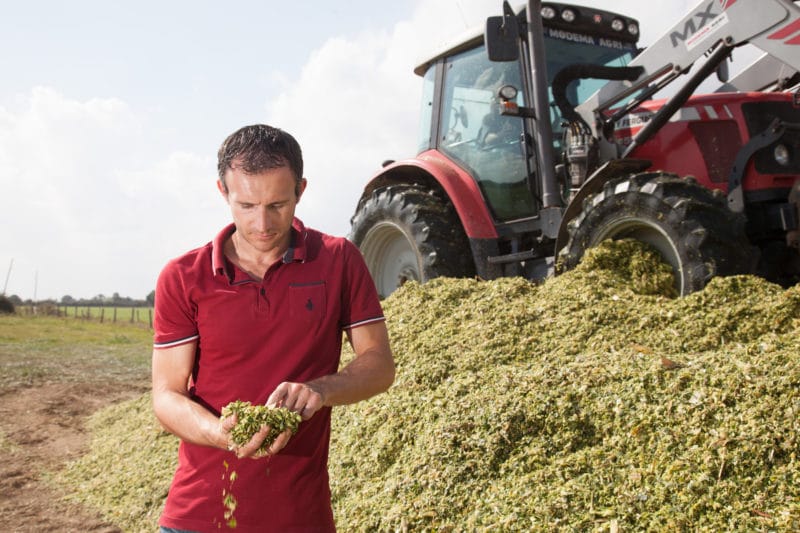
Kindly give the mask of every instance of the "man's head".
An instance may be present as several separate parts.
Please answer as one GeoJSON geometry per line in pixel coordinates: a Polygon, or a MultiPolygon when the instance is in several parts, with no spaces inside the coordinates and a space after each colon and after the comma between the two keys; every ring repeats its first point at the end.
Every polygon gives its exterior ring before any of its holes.
{"type": "Polygon", "coordinates": [[[282,167],[288,167],[294,175],[296,186],[296,193],[298,197],[302,191],[303,173],[303,162],[301,149],[297,141],[291,135],[284,131],[267,125],[258,124],[243,127],[232,134],[224,141],[218,152],[218,167],[219,179],[225,192],[227,192],[227,185],[225,181],[227,171],[235,168],[243,171],[248,174],[256,174],[266,170],[271,170],[282,167]]]}
{"type": "Polygon", "coordinates": [[[279,129],[264,125],[246,126],[233,133],[223,142],[218,155],[218,188],[230,208],[236,232],[231,240],[239,257],[245,256],[275,257],[283,254],[290,244],[295,210],[307,183],[302,176],[303,167],[301,151],[298,143],[291,135],[279,129]]]}

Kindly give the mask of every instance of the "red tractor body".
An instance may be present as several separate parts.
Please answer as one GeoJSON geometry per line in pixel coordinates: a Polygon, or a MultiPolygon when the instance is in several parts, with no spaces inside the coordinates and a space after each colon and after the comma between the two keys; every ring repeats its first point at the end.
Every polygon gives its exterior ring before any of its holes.
{"type": "MultiPolygon", "coordinates": [[[[414,71],[424,79],[418,156],[386,164],[366,185],[353,217],[350,238],[360,247],[381,294],[386,296],[406,280],[424,281],[437,276],[477,276],[484,279],[517,275],[537,280],[577,265],[586,249],[605,239],[633,238],[653,246],[673,268],[679,295],[701,289],[713,276],[756,273],[785,286],[800,281],[800,96],[798,72],[781,67],[770,89],[694,94],[701,82],[723,65],[738,42],[735,33],[774,35],[800,21],[800,9],[790,0],[769,0],[768,5],[746,0],[720,5],[717,0],[706,0],[647,51],[637,50],[638,23],[629,17],[605,11],[557,3],[529,2],[528,12],[515,15],[506,2],[503,16],[488,19],[485,36],[478,34],[433,56],[414,71]],[[689,71],[707,43],[708,58],[673,96],[655,100],[654,95],[689,71]]],[[[775,57],[800,63],[800,54],[786,42],[765,37],[763,44],[775,57]]]]}

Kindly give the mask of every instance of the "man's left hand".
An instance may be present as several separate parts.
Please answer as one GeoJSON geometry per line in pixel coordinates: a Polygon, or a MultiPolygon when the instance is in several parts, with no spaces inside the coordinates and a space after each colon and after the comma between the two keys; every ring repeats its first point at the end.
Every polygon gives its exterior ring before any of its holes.
{"type": "Polygon", "coordinates": [[[324,406],[324,399],[321,393],[305,383],[283,382],[277,386],[267,401],[265,405],[276,407],[283,407],[296,412],[300,414],[303,420],[309,420],[318,410],[324,406]]]}

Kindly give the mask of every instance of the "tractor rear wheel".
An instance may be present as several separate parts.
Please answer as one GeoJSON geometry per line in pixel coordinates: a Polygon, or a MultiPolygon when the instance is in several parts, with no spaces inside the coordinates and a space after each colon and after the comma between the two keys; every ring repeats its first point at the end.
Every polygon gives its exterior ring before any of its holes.
{"type": "Polygon", "coordinates": [[[411,186],[377,188],[368,199],[361,201],[351,221],[351,232],[349,237],[360,249],[381,297],[386,297],[406,281],[413,280],[423,283],[438,276],[465,277],[475,275],[469,244],[457,215],[451,203],[430,192],[411,186]]]}
{"type": "Polygon", "coordinates": [[[584,202],[582,212],[568,223],[569,240],[559,257],[562,269],[574,269],[587,249],[606,239],[632,238],[652,245],[672,267],[675,274],[675,288],[681,296],[703,288],[712,277],[749,273],[753,271],[757,254],[747,240],[744,216],[729,210],[723,196],[697,184],[692,178],[680,179],[674,174],[651,172],[611,181],[598,193],[584,202]]]}

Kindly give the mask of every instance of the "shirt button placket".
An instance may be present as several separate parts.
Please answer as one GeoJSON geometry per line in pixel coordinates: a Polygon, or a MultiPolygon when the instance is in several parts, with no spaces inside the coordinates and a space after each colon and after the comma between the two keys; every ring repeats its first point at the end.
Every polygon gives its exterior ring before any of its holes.
{"type": "Polygon", "coordinates": [[[268,313],[269,309],[269,301],[267,296],[267,292],[265,287],[261,286],[258,291],[257,298],[257,302],[256,309],[258,313],[264,314],[268,313]]]}

